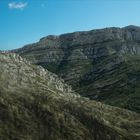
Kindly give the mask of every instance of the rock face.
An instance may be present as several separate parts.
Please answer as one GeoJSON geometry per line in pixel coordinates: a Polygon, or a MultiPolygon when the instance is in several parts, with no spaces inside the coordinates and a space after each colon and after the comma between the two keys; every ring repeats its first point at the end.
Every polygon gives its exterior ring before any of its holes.
{"type": "MultiPolygon", "coordinates": [[[[0,57],[1,61],[1,67],[0,71],[1,75],[1,81],[0,81],[3,88],[10,91],[14,90],[15,91],[17,89],[28,88],[30,83],[30,89],[36,91],[41,89],[41,92],[45,90],[55,90],[61,92],[65,92],[69,94],[73,94],[72,88],[63,82],[65,81],[61,79],[56,75],[44,69],[40,66],[34,66],[32,65],[25,59],[16,54],[6,53],[1,53],[0,57]],[[7,81],[9,80],[3,82],[3,79],[11,79],[11,80],[7,81]],[[37,88],[40,87],[39,89],[37,88]],[[6,63],[8,64],[5,64],[6,63]],[[12,79],[12,82],[11,81],[12,79]]],[[[77,95],[78,97],[78,94],[77,95]]]]}
{"type": "Polygon", "coordinates": [[[34,66],[24,59],[17,55],[12,53],[0,53],[0,139],[3,140],[70,140],[133,140],[131,139],[140,140],[140,115],[136,113],[127,110],[114,107],[97,102],[88,100],[87,98],[81,97],[77,94],[72,91],[71,88],[55,75],[48,71],[40,67],[34,66]]]}
{"type": "Polygon", "coordinates": [[[38,42],[24,47],[20,49],[14,50],[14,52],[18,53],[32,62],[32,63],[40,65],[58,75],[63,78],[66,82],[72,86],[74,90],[84,96],[113,105],[129,109],[135,111],[140,112],[140,87],[139,89],[140,81],[140,27],[134,26],[129,26],[122,28],[109,28],[84,32],[78,32],[60,35],[61,36],[48,36],[43,38],[38,42]]]}

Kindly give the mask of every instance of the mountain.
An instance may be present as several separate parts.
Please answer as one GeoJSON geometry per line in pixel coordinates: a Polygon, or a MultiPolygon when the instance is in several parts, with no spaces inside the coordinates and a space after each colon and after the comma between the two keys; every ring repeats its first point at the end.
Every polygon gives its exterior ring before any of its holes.
{"type": "Polygon", "coordinates": [[[64,81],[59,78],[54,74],[42,68],[42,67],[33,65],[29,62],[18,55],[13,53],[9,53],[1,52],[0,55],[0,139],[3,140],[70,140],[130,140],[134,139],[136,140],[140,140],[140,115],[134,112],[103,104],[99,102],[88,100],[90,99],[82,97],[71,90],[71,87],[64,83],[64,81]]]}
{"type": "Polygon", "coordinates": [[[39,42],[25,46],[22,48],[13,51],[21,55],[21,56],[26,58],[34,64],[40,65],[52,72],[57,74],[57,75],[65,80],[65,82],[72,86],[74,90],[83,96],[106,103],[112,105],[129,109],[138,112],[140,112],[140,54],[140,27],[134,26],[133,25],[122,28],[114,28],[116,27],[95,30],[80,32],[70,33],[57,36],[52,35],[42,38],[39,42]]]}

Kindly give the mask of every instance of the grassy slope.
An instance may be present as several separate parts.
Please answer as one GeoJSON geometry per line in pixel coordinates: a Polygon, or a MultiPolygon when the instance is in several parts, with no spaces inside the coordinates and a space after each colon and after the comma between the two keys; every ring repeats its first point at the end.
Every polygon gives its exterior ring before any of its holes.
{"type": "Polygon", "coordinates": [[[57,97],[57,95],[52,95],[48,96],[50,93],[29,93],[25,90],[23,94],[20,90],[20,93],[0,92],[0,118],[1,122],[0,129],[0,139],[5,140],[23,139],[24,140],[72,140],[70,139],[77,140],[101,140],[99,139],[106,140],[133,140],[131,139],[139,140],[139,131],[140,129],[138,124],[139,122],[139,115],[128,111],[103,105],[102,104],[80,98],[74,99],[68,99],[63,97],[57,97]]]}
{"type": "Polygon", "coordinates": [[[139,134],[140,130],[139,124],[139,120],[140,116],[133,112],[113,107],[106,105],[93,101],[71,94],[63,92],[55,88],[55,85],[48,85],[49,79],[45,80],[43,75],[38,72],[38,68],[25,62],[19,57],[13,57],[13,55],[6,55],[2,54],[0,57],[0,108],[0,139],[3,140],[63,140],[101,140],[133,140],[131,139],[140,140],[139,134]],[[19,70],[20,76],[17,72],[15,77],[16,70],[19,70]],[[34,77],[32,77],[31,73],[34,73],[34,77]]]}

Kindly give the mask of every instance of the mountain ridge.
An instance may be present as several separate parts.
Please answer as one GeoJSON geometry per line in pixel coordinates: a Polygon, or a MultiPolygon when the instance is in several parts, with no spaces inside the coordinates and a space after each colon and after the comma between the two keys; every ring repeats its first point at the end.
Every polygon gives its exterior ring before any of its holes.
{"type": "Polygon", "coordinates": [[[114,28],[116,27],[95,30],[65,34],[58,36],[50,36],[43,38],[38,42],[13,51],[26,58],[34,64],[40,65],[52,72],[57,74],[57,75],[65,80],[65,82],[72,86],[73,90],[74,90],[84,96],[109,104],[129,109],[135,111],[140,112],[140,106],[139,101],[140,97],[139,93],[140,73],[139,60],[140,62],[140,27],[131,25],[121,28],[114,28]]]}

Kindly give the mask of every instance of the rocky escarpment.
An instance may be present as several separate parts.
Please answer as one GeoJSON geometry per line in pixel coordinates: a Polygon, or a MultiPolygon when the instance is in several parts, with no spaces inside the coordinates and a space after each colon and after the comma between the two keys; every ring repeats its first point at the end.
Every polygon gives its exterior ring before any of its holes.
{"type": "MultiPolygon", "coordinates": [[[[17,54],[2,52],[0,56],[1,62],[1,67],[0,71],[1,75],[1,79],[0,83],[1,83],[3,89],[5,89],[9,91],[15,90],[20,88],[20,89],[24,88],[28,88],[30,83],[30,90],[35,90],[33,91],[41,90],[41,92],[45,90],[49,90],[52,91],[54,90],[60,92],[67,93],[70,95],[74,93],[71,88],[71,87],[64,83],[64,80],[61,79],[56,75],[44,69],[40,66],[34,66],[29,63],[26,59],[24,59],[18,55],[17,54]],[[3,82],[3,79],[12,79],[8,81],[8,80],[3,82]],[[39,89],[37,88],[40,87],[39,89]]],[[[77,95],[78,97],[78,94],[77,95]]]]}
{"type": "Polygon", "coordinates": [[[70,90],[67,85],[64,84],[62,80],[57,78],[56,76],[40,67],[34,66],[24,59],[17,55],[9,53],[0,53],[0,139],[3,140],[45,140],[97,140],[133,140],[131,139],[140,140],[140,124],[139,115],[133,112],[103,104],[98,102],[88,100],[87,98],[84,98],[77,95],[70,90]]]}
{"type": "Polygon", "coordinates": [[[40,65],[57,74],[65,80],[68,84],[72,85],[73,89],[82,95],[97,100],[113,105],[118,106],[139,112],[140,112],[140,91],[139,87],[140,81],[140,28],[136,26],[129,26],[122,28],[109,28],[84,32],[78,32],[66,34],[58,36],[50,36],[42,38],[39,42],[29,45],[17,50],[14,50],[14,52],[18,53],[32,62],[32,63],[40,65]]]}

